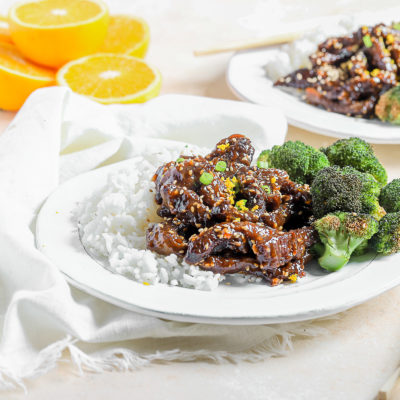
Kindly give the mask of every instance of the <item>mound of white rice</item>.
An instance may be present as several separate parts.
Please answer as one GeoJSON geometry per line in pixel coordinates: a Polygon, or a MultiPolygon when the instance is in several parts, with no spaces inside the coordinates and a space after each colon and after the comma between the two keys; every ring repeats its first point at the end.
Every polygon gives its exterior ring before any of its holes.
{"type": "MultiPolygon", "coordinates": [[[[184,149],[169,151],[163,149],[156,153],[146,155],[135,160],[132,165],[109,176],[107,185],[77,207],[75,214],[78,224],[82,243],[87,251],[104,266],[111,271],[143,284],[167,284],[203,290],[210,290],[215,289],[223,278],[220,274],[215,274],[209,271],[202,271],[197,267],[189,265],[178,259],[175,255],[161,256],[146,249],[145,233],[149,223],[162,221],[156,214],[157,206],[154,199],[155,186],[151,179],[155,172],[157,167],[169,161],[177,159],[179,155],[185,153],[184,149]]],[[[197,154],[206,153],[198,149],[191,149],[197,154]]]]}
{"type": "Polygon", "coordinates": [[[277,50],[270,54],[270,57],[265,66],[265,70],[268,77],[274,81],[300,68],[310,68],[311,64],[309,60],[310,55],[317,50],[318,44],[330,37],[346,35],[355,30],[355,24],[353,18],[349,17],[335,23],[329,23],[323,26],[320,26],[313,30],[307,33],[300,39],[282,46],[277,50]]]}

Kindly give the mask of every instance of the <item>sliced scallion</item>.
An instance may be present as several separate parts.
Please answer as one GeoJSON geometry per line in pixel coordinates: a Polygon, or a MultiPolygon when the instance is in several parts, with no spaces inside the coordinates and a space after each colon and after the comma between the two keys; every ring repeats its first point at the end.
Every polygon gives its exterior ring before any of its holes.
{"type": "Polygon", "coordinates": [[[204,185],[210,185],[213,180],[213,176],[212,174],[207,172],[203,172],[200,177],[200,182],[204,185]]]}
{"type": "Polygon", "coordinates": [[[227,165],[225,161],[218,161],[215,166],[215,170],[219,172],[224,172],[226,169],[227,165]]]}
{"type": "Polygon", "coordinates": [[[366,35],[362,37],[363,41],[363,42],[365,46],[365,47],[369,48],[372,47],[373,44],[371,39],[370,35],[366,35]]]}

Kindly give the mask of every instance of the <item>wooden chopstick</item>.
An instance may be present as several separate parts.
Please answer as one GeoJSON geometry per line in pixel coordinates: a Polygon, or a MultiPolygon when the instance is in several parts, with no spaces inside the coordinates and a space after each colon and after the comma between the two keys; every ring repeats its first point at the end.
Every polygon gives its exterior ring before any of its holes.
{"type": "Polygon", "coordinates": [[[303,35],[304,31],[300,32],[295,32],[285,33],[268,37],[266,38],[248,41],[228,44],[223,46],[217,47],[208,48],[208,49],[195,50],[194,53],[195,56],[201,56],[215,54],[225,52],[235,51],[263,47],[273,45],[281,44],[291,42],[297,39],[303,35]]]}
{"type": "Polygon", "coordinates": [[[400,368],[399,366],[390,377],[384,384],[379,391],[376,400],[389,400],[390,398],[390,393],[396,384],[398,379],[400,375],[400,368]]]}

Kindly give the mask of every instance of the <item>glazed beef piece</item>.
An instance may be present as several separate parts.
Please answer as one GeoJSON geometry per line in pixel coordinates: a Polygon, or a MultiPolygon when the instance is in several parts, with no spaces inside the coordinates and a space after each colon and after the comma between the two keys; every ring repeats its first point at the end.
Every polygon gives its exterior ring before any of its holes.
{"type": "Polygon", "coordinates": [[[339,101],[331,100],[325,96],[319,91],[313,88],[306,88],[306,98],[309,103],[318,106],[323,106],[326,110],[350,116],[357,116],[368,117],[374,115],[374,110],[377,100],[377,98],[373,96],[365,100],[357,101],[347,99],[339,101]]]}
{"type": "Polygon", "coordinates": [[[267,270],[262,268],[250,257],[236,257],[232,256],[223,258],[219,256],[211,256],[202,264],[201,268],[205,270],[210,270],[216,273],[225,274],[234,274],[236,273],[250,275],[263,279],[273,286],[275,286],[285,281],[290,281],[295,282],[297,279],[305,276],[304,266],[312,258],[307,251],[303,258],[296,259],[279,268],[267,270]]]}
{"type": "Polygon", "coordinates": [[[187,248],[187,242],[183,235],[178,232],[179,227],[171,221],[167,220],[162,223],[152,224],[147,230],[146,234],[146,238],[147,248],[160,254],[165,255],[175,254],[179,256],[183,256],[186,252],[187,248]]]}
{"type": "Polygon", "coordinates": [[[254,153],[250,140],[242,135],[233,135],[220,141],[212,152],[205,156],[181,157],[158,168],[153,178],[156,190],[155,200],[159,206],[157,213],[165,222],[150,225],[146,237],[148,249],[164,255],[174,254],[185,259],[188,263],[223,274],[236,273],[250,274],[262,277],[274,285],[295,275],[302,276],[305,262],[310,258],[307,250],[313,243],[313,230],[308,226],[311,218],[311,197],[308,185],[300,185],[291,181],[285,171],[274,169],[263,169],[251,165],[254,153]]]}
{"type": "Polygon", "coordinates": [[[184,259],[187,263],[197,265],[214,272],[223,274],[230,273],[245,272],[252,275],[268,277],[282,275],[282,271],[276,271],[277,269],[286,268],[290,265],[295,265],[299,268],[304,265],[304,260],[308,258],[307,249],[315,243],[314,229],[307,227],[286,232],[278,231],[263,225],[249,222],[234,222],[217,224],[210,228],[205,229],[190,238],[188,248],[184,259]]]}
{"type": "Polygon", "coordinates": [[[283,86],[298,89],[305,91],[305,100],[311,104],[322,107],[330,111],[352,116],[371,118],[375,116],[374,110],[380,95],[397,85],[398,81],[397,75],[400,67],[400,31],[382,24],[371,27],[365,26],[345,37],[329,38],[318,46],[318,50],[310,56],[311,69],[303,68],[277,80],[274,86],[283,86]]]}
{"type": "Polygon", "coordinates": [[[254,155],[254,148],[251,144],[251,142],[247,137],[237,134],[224,139],[217,143],[215,150],[206,156],[206,160],[210,161],[214,165],[221,160],[227,163],[227,169],[223,172],[229,176],[235,173],[236,169],[240,169],[244,166],[250,166],[254,155]]]}

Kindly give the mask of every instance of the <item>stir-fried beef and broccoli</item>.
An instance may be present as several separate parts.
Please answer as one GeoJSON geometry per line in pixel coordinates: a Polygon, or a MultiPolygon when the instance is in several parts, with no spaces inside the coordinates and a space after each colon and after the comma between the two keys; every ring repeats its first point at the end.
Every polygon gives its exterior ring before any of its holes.
{"type": "Polygon", "coordinates": [[[399,83],[400,69],[400,24],[386,25],[382,23],[371,27],[364,26],[347,36],[330,38],[319,45],[317,51],[310,55],[311,68],[301,68],[288,75],[277,80],[274,85],[299,89],[304,91],[306,101],[311,104],[323,107],[327,110],[342,114],[367,118],[371,118],[376,116],[385,121],[400,123],[400,98],[398,89],[392,89],[399,83]],[[383,95],[390,90],[392,91],[390,96],[383,95]]]}
{"type": "Polygon", "coordinates": [[[371,248],[384,255],[400,251],[400,204],[392,200],[400,197],[399,179],[387,184],[387,174],[367,143],[357,138],[340,140],[328,147],[318,150],[301,142],[289,142],[261,152],[255,165],[251,165],[255,151],[249,139],[242,135],[233,135],[220,141],[212,152],[205,156],[184,156],[159,167],[154,176],[158,214],[164,221],[149,225],[146,236],[147,248],[163,255],[175,254],[187,263],[219,274],[233,274],[238,273],[260,277],[273,285],[295,280],[305,275],[304,266],[316,254],[322,267],[330,271],[338,270],[348,263],[352,255],[361,255],[371,248]]]}

